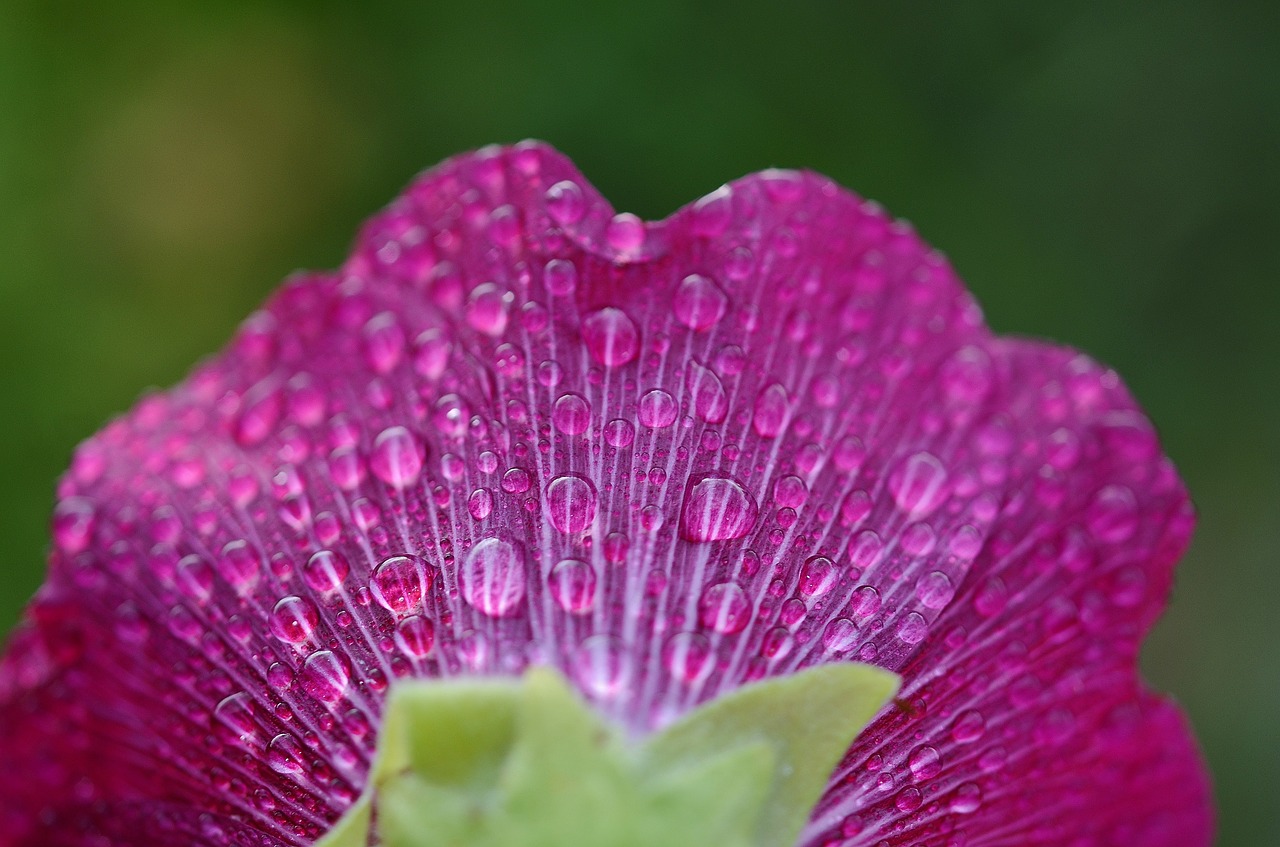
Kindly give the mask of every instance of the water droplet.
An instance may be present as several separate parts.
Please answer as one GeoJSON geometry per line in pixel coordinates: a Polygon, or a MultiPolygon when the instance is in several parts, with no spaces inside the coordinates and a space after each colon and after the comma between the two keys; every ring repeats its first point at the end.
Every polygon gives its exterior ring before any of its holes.
{"type": "Polygon", "coordinates": [[[625,257],[634,256],[644,244],[645,236],[645,228],[643,222],[636,215],[629,213],[619,213],[614,216],[606,229],[605,238],[610,247],[625,257]]]}
{"type": "Polygon", "coordinates": [[[565,559],[555,565],[548,576],[549,587],[553,597],[563,610],[572,614],[582,614],[591,610],[595,602],[597,577],[594,570],[589,563],[576,559],[565,559]]]}
{"type": "Polygon", "coordinates": [[[856,588],[850,598],[848,609],[850,613],[861,621],[865,621],[877,614],[881,606],[881,599],[877,589],[869,585],[863,585],[856,588]]]}
{"type": "Polygon", "coordinates": [[[440,378],[446,369],[451,352],[451,343],[440,329],[428,329],[419,334],[414,342],[413,366],[416,373],[428,380],[434,381],[440,378]]]}
{"type": "Polygon", "coordinates": [[[582,336],[589,355],[596,361],[608,367],[620,367],[635,359],[639,351],[639,334],[635,324],[626,313],[616,307],[605,307],[589,314],[583,319],[581,327],[582,336]]]}
{"type": "Polygon", "coordinates": [[[922,606],[931,609],[940,609],[946,606],[954,596],[955,590],[951,581],[944,572],[934,571],[921,576],[918,580],[916,586],[916,593],[922,606]]]}
{"type": "Polygon", "coordinates": [[[278,773],[289,775],[299,775],[306,769],[305,760],[305,754],[297,739],[287,733],[282,733],[275,736],[268,745],[267,758],[268,766],[278,773]]]}
{"type": "Polygon", "coordinates": [[[908,813],[917,809],[922,805],[923,799],[920,791],[913,787],[908,787],[898,794],[895,799],[895,805],[900,812],[908,813]]]}
{"type": "Polygon", "coordinates": [[[508,321],[508,307],[513,297],[493,283],[483,283],[475,288],[469,295],[466,310],[466,319],[468,324],[478,331],[493,337],[499,336],[505,331],[508,321]]]}
{"type": "Polygon", "coordinates": [[[216,722],[224,728],[231,739],[245,745],[250,745],[256,740],[259,729],[255,714],[255,704],[253,698],[246,692],[242,691],[231,695],[220,701],[215,708],[213,715],[216,722]]]}
{"type": "Polygon", "coordinates": [[[759,391],[756,397],[752,422],[755,430],[761,437],[772,438],[780,434],[784,428],[790,400],[785,389],[780,383],[772,383],[759,391]]]}
{"type": "Polygon", "coordinates": [[[429,619],[418,615],[411,615],[400,621],[396,628],[396,643],[404,653],[415,658],[421,658],[426,656],[431,652],[435,639],[434,623],[429,619]]]}
{"type": "Polygon", "coordinates": [[[549,293],[555,296],[566,296],[572,294],[576,286],[578,276],[576,267],[573,263],[563,259],[551,259],[544,268],[544,282],[549,293]]]}
{"type": "Polygon", "coordinates": [[[839,618],[828,623],[823,632],[822,639],[823,646],[827,651],[835,653],[848,651],[858,643],[858,634],[856,625],[849,618],[839,618]]]}
{"type": "Polygon", "coordinates": [[[908,758],[908,766],[914,781],[921,782],[934,778],[940,773],[942,768],[940,755],[934,747],[928,746],[922,746],[915,749],[908,758]]]}
{"type": "Polygon", "coordinates": [[[341,554],[331,550],[320,550],[312,555],[302,569],[303,579],[313,590],[326,593],[337,589],[349,573],[350,569],[348,562],[341,554]]]}
{"type": "Polygon", "coordinates": [[[404,426],[392,426],[382,431],[375,440],[369,463],[370,469],[374,476],[396,489],[403,489],[416,482],[422,470],[424,459],[424,451],[417,439],[404,426]]]}
{"type": "Polygon", "coordinates": [[[694,204],[692,215],[692,229],[695,234],[706,237],[714,237],[720,235],[727,229],[732,217],[732,189],[726,185],[703,197],[694,204]]]}
{"type": "Polygon", "coordinates": [[[945,500],[948,494],[946,487],[947,474],[945,468],[937,458],[928,452],[921,451],[909,456],[891,475],[889,481],[890,492],[897,506],[913,518],[923,517],[938,508],[945,500]]]}
{"type": "Polygon", "coordinates": [[[432,576],[425,562],[420,557],[409,555],[398,555],[386,559],[373,571],[368,585],[373,597],[381,606],[396,614],[405,614],[421,605],[432,582],[432,576]]]}
{"type": "Polygon", "coordinates": [[[757,505],[741,484],[732,478],[720,476],[707,476],[691,481],[685,495],[680,524],[681,536],[688,540],[700,542],[736,539],[747,535],[754,527],[757,514],[757,505]]]}
{"type": "Polygon", "coordinates": [[[294,644],[305,643],[311,638],[318,623],[319,617],[316,607],[310,600],[294,595],[290,595],[278,600],[269,616],[268,625],[273,635],[283,641],[294,644]]]}
{"type": "Polygon", "coordinates": [[[684,278],[678,287],[673,300],[673,309],[678,322],[695,331],[707,330],[721,320],[727,311],[728,299],[722,290],[708,277],[698,274],[692,274],[684,278]]]}
{"type": "Polygon", "coordinates": [[[350,680],[350,672],[345,658],[330,650],[322,650],[312,653],[304,662],[299,677],[299,681],[304,691],[316,699],[329,704],[335,703],[342,699],[347,690],[350,680]]]}
{"type": "Polygon", "coordinates": [[[971,743],[981,738],[985,731],[985,720],[980,712],[973,710],[969,710],[958,716],[951,730],[951,737],[958,743],[964,744],[971,743]]]}
{"type": "Polygon", "coordinates": [[[563,180],[552,185],[547,191],[545,196],[547,212],[553,220],[562,225],[575,223],[582,218],[585,211],[585,203],[581,189],[577,184],[569,180],[563,180]]]}
{"type": "Polygon", "coordinates": [[[432,422],[441,433],[448,437],[457,438],[465,435],[470,419],[470,407],[462,398],[455,394],[448,394],[438,400],[432,415],[432,422]]]}
{"type": "Polygon", "coordinates": [[[976,783],[965,783],[958,787],[952,797],[949,805],[951,810],[959,814],[970,814],[977,811],[982,803],[982,790],[976,783]]]}
{"type": "Polygon", "coordinates": [[[523,554],[509,542],[496,538],[486,538],[477,543],[468,553],[459,575],[461,591],[466,602],[486,615],[501,617],[512,614],[524,599],[526,588],[526,569],[523,554]]]}
{"type": "Polygon", "coordinates": [[[699,619],[702,625],[720,634],[735,634],[741,632],[749,623],[751,616],[751,606],[742,587],[733,582],[724,582],[709,586],[704,592],[699,602],[699,619]]]}
{"type": "Polygon", "coordinates": [[[1085,522],[1090,532],[1101,541],[1112,543],[1123,542],[1132,536],[1138,525],[1137,501],[1131,490],[1121,485],[1110,485],[1103,488],[1097,493],[1086,511],[1085,522]]]}
{"type": "Polygon", "coordinates": [[[573,677],[589,694],[602,698],[612,697],[624,690],[630,674],[629,654],[620,640],[615,637],[603,634],[590,636],[582,642],[574,653],[571,670],[573,677]]]}
{"type": "Polygon", "coordinates": [[[364,327],[363,338],[366,362],[376,374],[387,374],[399,364],[405,349],[407,339],[393,312],[382,312],[369,320],[364,327]]]}
{"type": "Polygon", "coordinates": [[[58,503],[54,511],[52,532],[54,541],[61,550],[72,555],[82,552],[89,546],[96,521],[95,509],[91,501],[86,498],[74,496],[65,498],[58,503]]]}
{"type": "Polygon", "coordinates": [[[503,490],[508,493],[515,494],[523,493],[529,489],[531,485],[531,476],[528,471],[523,468],[517,467],[513,467],[504,473],[500,484],[503,490]]]}
{"type": "Polygon", "coordinates": [[[253,548],[243,538],[226,543],[216,561],[218,574],[241,596],[251,591],[257,584],[261,573],[262,561],[253,548]]]}
{"type": "Polygon", "coordinates": [[[595,489],[589,481],[577,475],[563,475],[552,480],[548,485],[546,493],[548,513],[551,523],[562,532],[571,534],[581,532],[589,527],[595,515],[597,500],[595,489]]]}
{"type": "Polygon", "coordinates": [[[702,634],[691,632],[680,632],[670,637],[662,647],[662,661],[674,678],[689,684],[696,684],[706,679],[713,668],[713,653],[710,641],[702,634]]]}
{"type": "Polygon", "coordinates": [[[782,477],[776,484],[774,490],[774,500],[780,506],[790,508],[798,508],[806,501],[808,494],[808,488],[801,479],[793,475],[782,477]]]}
{"type": "Polygon", "coordinates": [[[572,393],[567,393],[558,398],[554,404],[552,419],[556,428],[567,435],[577,435],[587,431],[591,421],[591,409],[589,403],[580,395],[572,393]]]}
{"type": "Polygon", "coordinates": [[[661,389],[652,389],[642,396],[638,405],[638,419],[642,425],[651,428],[665,428],[674,423],[678,414],[678,405],[672,396],[667,392],[661,389]]]}
{"type": "Polygon", "coordinates": [[[694,411],[699,418],[709,423],[720,423],[726,418],[728,409],[728,397],[720,380],[713,372],[696,361],[690,360],[688,368],[687,388],[692,399],[694,411]]]}
{"type": "Polygon", "coordinates": [[[840,575],[834,563],[829,558],[820,556],[809,557],[802,567],[800,576],[799,589],[800,595],[807,598],[820,597],[830,592],[838,583],[840,575]]]}
{"type": "Polygon", "coordinates": [[[634,427],[629,421],[621,419],[613,419],[606,424],[603,432],[606,443],[615,448],[620,448],[628,446],[633,442],[635,432],[634,427]]]}
{"type": "Polygon", "coordinates": [[[479,488],[472,491],[468,499],[468,513],[477,521],[486,519],[492,512],[493,500],[491,492],[486,488],[479,488]]]}
{"type": "Polygon", "coordinates": [[[899,621],[896,632],[897,638],[907,644],[916,644],[923,640],[927,634],[928,626],[923,616],[916,612],[909,612],[899,621]]]}

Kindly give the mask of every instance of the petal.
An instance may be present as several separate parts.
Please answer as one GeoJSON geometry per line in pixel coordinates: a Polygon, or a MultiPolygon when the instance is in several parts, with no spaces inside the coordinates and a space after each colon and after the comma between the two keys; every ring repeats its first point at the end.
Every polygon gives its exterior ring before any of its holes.
{"type": "MultiPolygon", "coordinates": [[[[1133,668],[1138,638],[1158,612],[1190,524],[1181,485],[1114,375],[1069,352],[991,338],[954,271],[905,225],[816,175],[777,170],[743,178],[654,225],[612,210],[562,156],[538,144],[460,156],[431,171],[367,226],[339,273],[295,277],[241,328],[228,349],[170,392],[153,396],[81,447],[60,489],[48,581],[10,647],[0,678],[0,738],[16,763],[0,779],[1,844],[47,843],[132,820],[152,804],[183,834],[205,823],[294,845],[311,842],[363,788],[386,687],[397,676],[514,673],[535,662],[560,666],[604,714],[640,732],[746,681],[821,662],[860,659],[900,671],[938,733],[947,707],[981,698],[1024,762],[1043,762],[1031,717],[1066,710],[1074,738],[1088,738],[1115,706],[1139,708],[1125,756],[1139,764],[1166,729],[1176,750],[1191,750],[1184,732],[1139,701],[1133,668]],[[999,711],[1003,678],[1015,659],[1036,688],[999,711]]],[[[909,751],[894,712],[855,749],[819,813],[869,815],[871,844],[901,823],[863,776],[877,753],[897,775],[909,751]]],[[[1003,812],[975,816],[971,842],[1010,825],[1003,812]]],[[[992,784],[990,809],[1044,800],[992,784]]],[[[1135,810],[1166,801],[1143,784],[1127,781],[1135,810]]],[[[1166,771],[1204,785],[1193,752],[1166,771]]],[[[978,764],[955,762],[946,779],[979,779],[978,764]]],[[[1106,764],[1085,744],[1081,774],[1106,764]]]]}
{"type": "Polygon", "coordinates": [[[902,670],[906,684],[896,707],[862,735],[836,774],[806,839],[812,844],[915,844],[964,835],[965,843],[1178,845],[1209,844],[1213,833],[1209,785],[1189,730],[1175,707],[1143,692],[1134,672],[1140,640],[1166,601],[1174,563],[1189,539],[1194,518],[1181,483],[1159,449],[1153,431],[1113,375],[1070,351],[1004,340],[990,347],[1018,393],[1000,403],[1013,440],[987,439],[1010,457],[1004,468],[1012,483],[991,537],[976,557],[966,580],[902,670]]]}

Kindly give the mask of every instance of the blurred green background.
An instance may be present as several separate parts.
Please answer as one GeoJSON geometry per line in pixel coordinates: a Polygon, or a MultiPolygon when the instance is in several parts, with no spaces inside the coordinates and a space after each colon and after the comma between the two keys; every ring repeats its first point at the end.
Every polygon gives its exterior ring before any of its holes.
{"type": "Polygon", "coordinates": [[[772,8],[739,2],[562,3],[504,9],[493,3],[158,3],[10,0],[0,7],[0,633],[40,581],[53,484],[75,445],[149,386],[175,382],[198,357],[216,349],[289,270],[338,264],[360,220],[393,197],[418,169],[482,143],[543,137],[567,152],[617,207],[655,218],[743,173],[774,165],[816,168],[909,219],[961,269],[997,330],[1066,340],[1117,367],[1156,422],[1200,505],[1201,525],[1170,610],[1147,645],[1145,668],[1154,685],[1174,693],[1190,712],[1216,776],[1223,845],[1273,847],[1280,842],[1280,642],[1273,610],[1280,588],[1280,14],[1277,2],[934,3],[792,2],[772,8]]]}

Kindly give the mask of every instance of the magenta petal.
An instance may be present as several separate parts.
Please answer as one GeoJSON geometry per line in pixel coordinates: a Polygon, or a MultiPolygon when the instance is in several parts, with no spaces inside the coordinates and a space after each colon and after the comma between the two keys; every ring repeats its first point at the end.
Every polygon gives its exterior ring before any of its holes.
{"type": "Polygon", "coordinates": [[[817,812],[810,843],[1208,843],[1211,816],[1203,767],[1177,712],[1141,693],[1134,669],[1139,639],[1159,612],[1192,523],[1186,495],[1147,423],[1111,373],[1073,352],[992,338],[952,269],[905,225],[814,174],[768,171],[725,186],[659,224],[615,214],[564,158],[537,143],[461,156],[431,171],[367,226],[341,272],[293,278],[217,357],[172,391],[151,397],[81,447],[59,493],[49,579],[11,642],[0,675],[0,844],[309,844],[363,788],[386,688],[395,677],[517,672],[533,662],[560,666],[605,714],[642,731],[747,681],[830,660],[872,661],[904,674],[904,698],[858,740],[817,812]]]}

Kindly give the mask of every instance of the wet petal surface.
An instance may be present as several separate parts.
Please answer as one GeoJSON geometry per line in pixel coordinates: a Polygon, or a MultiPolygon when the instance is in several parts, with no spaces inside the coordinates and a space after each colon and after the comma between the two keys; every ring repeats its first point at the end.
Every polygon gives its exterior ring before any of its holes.
{"type": "Polygon", "coordinates": [[[363,789],[387,687],[398,677],[517,673],[535,662],[560,667],[602,713],[634,733],[652,729],[745,682],[828,661],[865,660],[904,674],[904,694],[851,749],[805,838],[808,844],[1204,844],[1211,826],[1206,781],[1190,736],[1174,709],[1144,693],[1133,671],[1140,638],[1161,610],[1192,523],[1187,497],[1148,424],[1112,372],[1069,350],[993,338],[949,265],[903,224],[817,175],[773,170],[729,184],[658,224],[615,212],[554,150],[531,143],[458,157],[427,173],[367,226],[339,272],[293,278],[241,328],[229,348],[171,391],[149,397],[78,450],[55,511],[50,576],[12,640],[0,674],[0,744],[14,763],[0,779],[0,844],[309,844],[363,789]]]}

